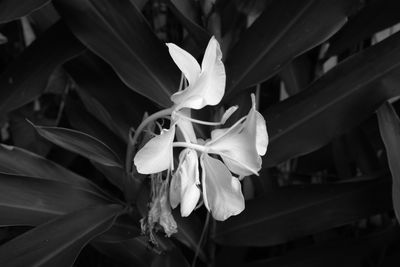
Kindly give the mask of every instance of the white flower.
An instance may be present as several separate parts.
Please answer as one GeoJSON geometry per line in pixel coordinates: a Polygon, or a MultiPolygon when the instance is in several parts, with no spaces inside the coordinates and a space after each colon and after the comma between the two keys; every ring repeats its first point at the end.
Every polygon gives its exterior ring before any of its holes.
{"type": "Polygon", "coordinates": [[[217,105],[221,100],[224,94],[226,78],[224,66],[222,60],[222,53],[219,45],[216,39],[212,37],[209,42],[204,55],[202,63],[200,67],[197,61],[194,57],[184,50],[172,43],[167,43],[171,57],[182,72],[188,81],[189,86],[183,90],[176,93],[171,96],[171,100],[180,108],[200,109],[207,105],[217,105]]]}
{"type": "Polygon", "coordinates": [[[185,51],[174,44],[168,43],[169,52],[174,61],[188,80],[189,86],[183,90],[176,93],[171,96],[171,100],[175,103],[174,106],[167,110],[171,115],[172,118],[170,130],[165,130],[159,135],[150,140],[134,157],[134,163],[139,173],[146,174],[150,174],[160,172],[169,169],[173,169],[172,144],[175,134],[175,126],[176,124],[186,141],[196,142],[196,138],[194,132],[193,127],[190,121],[190,108],[195,109],[200,109],[207,105],[215,105],[219,103],[224,95],[226,78],[224,66],[221,60],[222,54],[220,47],[216,39],[213,36],[210,40],[205,52],[201,69],[195,58],[185,51]]]}
{"type": "MultiPolygon", "coordinates": [[[[171,183],[170,196],[172,207],[175,208],[180,201],[182,216],[188,216],[194,208],[198,200],[198,194],[197,189],[198,181],[197,158],[193,149],[201,150],[200,165],[202,169],[202,177],[201,181],[203,190],[203,198],[205,206],[216,220],[225,220],[231,216],[236,215],[243,211],[245,205],[243,196],[241,190],[239,179],[231,174],[232,172],[240,176],[244,176],[252,174],[257,174],[261,167],[261,159],[260,155],[264,155],[266,151],[268,143],[268,138],[265,121],[261,114],[256,110],[255,103],[255,98],[252,94],[252,107],[248,114],[231,127],[227,129],[218,129],[211,132],[211,139],[203,144],[186,144],[186,146],[193,148],[183,150],[180,159],[181,165],[178,170],[171,183]],[[215,154],[221,157],[223,162],[210,156],[210,154],[215,154]],[[190,161],[182,155],[188,155],[188,151],[192,151],[190,161]],[[187,193],[189,188],[195,192],[191,195],[187,193]]],[[[185,146],[184,142],[179,144],[185,146]]]]}

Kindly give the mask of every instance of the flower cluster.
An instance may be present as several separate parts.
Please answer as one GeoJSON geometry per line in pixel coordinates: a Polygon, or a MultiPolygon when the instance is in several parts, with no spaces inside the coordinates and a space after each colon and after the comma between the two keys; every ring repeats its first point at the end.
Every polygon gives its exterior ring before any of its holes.
{"type": "Polygon", "coordinates": [[[170,122],[168,129],[161,129],[159,134],[150,139],[137,153],[134,158],[134,163],[139,173],[152,175],[166,171],[168,182],[170,178],[169,195],[169,202],[172,208],[176,208],[180,204],[181,216],[187,216],[194,210],[202,196],[205,206],[216,220],[225,220],[232,215],[236,215],[244,210],[244,198],[241,191],[240,178],[252,174],[257,174],[261,167],[261,156],[266,153],[268,138],[265,121],[261,114],[256,109],[255,96],[252,95],[252,106],[247,115],[240,119],[228,129],[222,127],[225,122],[238,107],[230,107],[218,122],[201,121],[191,117],[191,109],[199,110],[208,105],[213,106],[218,104],[224,95],[226,77],[220,48],[216,39],[212,37],[206,49],[201,66],[191,54],[171,43],[167,44],[171,57],[182,72],[188,83],[187,87],[177,92],[171,96],[173,106],[149,116],[139,127],[135,134],[136,138],[148,123],[160,118],[169,118],[170,122]],[[193,123],[214,126],[208,141],[197,138],[193,123]],[[177,146],[183,148],[180,153],[178,167],[174,169],[174,150],[177,146]]]}

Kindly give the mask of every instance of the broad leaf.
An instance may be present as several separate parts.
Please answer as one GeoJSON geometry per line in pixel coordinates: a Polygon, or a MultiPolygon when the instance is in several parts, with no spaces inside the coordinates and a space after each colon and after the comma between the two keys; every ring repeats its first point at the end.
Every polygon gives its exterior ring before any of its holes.
{"type": "Polygon", "coordinates": [[[63,128],[58,127],[54,127],[34,126],[38,133],[45,138],[50,141],[66,149],[88,158],[106,166],[121,167],[121,161],[115,153],[106,145],[99,140],[87,134],[74,130],[63,128]]]}
{"type": "Polygon", "coordinates": [[[74,37],[64,25],[60,22],[53,26],[35,41],[23,52],[19,58],[12,62],[0,76],[0,113],[4,113],[17,108],[33,100],[41,94],[45,89],[49,78],[51,74],[59,65],[81,53],[84,49],[80,42],[74,37]]]}
{"type": "Polygon", "coordinates": [[[362,236],[341,238],[337,240],[331,240],[310,246],[305,246],[288,252],[281,256],[272,258],[267,260],[261,260],[245,265],[245,267],[261,267],[265,266],[272,267],[318,267],[322,266],[326,267],[349,266],[362,266],[362,262],[365,262],[366,258],[376,255],[377,252],[382,253],[391,245],[397,243],[400,238],[400,232],[398,227],[390,227],[389,229],[381,230],[363,235],[362,236]]]}
{"type": "Polygon", "coordinates": [[[33,177],[56,181],[68,184],[77,188],[77,189],[84,190],[97,195],[105,197],[99,188],[89,180],[45,158],[23,149],[16,147],[0,144],[0,172],[18,175],[33,177]]]}
{"type": "Polygon", "coordinates": [[[79,101],[73,100],[69,98],[66,104],[66,113],[70,123],[75,129],[85,133],[94,137],[100,140],[108,146],[117,154],[120,159],[124,159],[126,150],[126,144],[116,135],[87,111],[83,105],[79,101]]]}
{"type": "Polygon", "coordinates": [[[122,82],[111,68],[96,56],[90,53],[86,53],[81,56],[73,60],[66,64],[67,69],[79,87],[78,92],[87,110],[100,121],[120,137],[127,142],[129,129],[131,127],[137,127],[142,119],[144,111],[153,112],[155,111],[154,105],[147,99],[133,91],[122,82]]]}
{"type": "Polygon", "coordinates": [[[393,25],[400,21],[400,14],[398,11],[400,7],[400,2],[391,0],[375,0],[369,2],[367,6],[354,16],[349,21],[330,41],[329,48],[327,52],[327,56],[330,56],[344,52],[345,49],[350,49],[368,38],[372,39],[372,35],[393,25]]]}
{"type": "Polygon", "coordinates": [[[101,252],[116,261],[120,263],[124,266],[133,266],[146,267],[150,266],[151,260],[156,254],[151,250],[147,240],[143,237],[139,237],[121,242],[111,242],[113,243],[105,242],[93,242],[94,247],[101,252]]]}
{"type": "Polygon", "coordinates": [[[294,96],[275,105],[262,114],[266,118],[270,141],[267,153],[264,158],[263,167],[273,166],[288,159],[311,152],[325,145],[335,137],[354,127],[370,116],[385,100],[400,94],[399,78],[400,70],[400,34],[396,34],[391,37],[369,48],[338,65],[312,84],[306,89],[294,96]]]}
{"type": "Polygon", "coordinates": [[[389,165],[391,171],[393,183],[392,188],[392,194],[394,210],[398,221],[400,221],[400,164],[399,166],[400,158],[400,120],[392,106],[388,103],[384,103],[377,111],[379,126],[380,133],[385,146],[389,165]]]}
{"type": "Polygon", "coordinates": [[[60,182],[23,176],[0,173],[0,225],[4,226],[13,225],[35,225],[43,223],[56,216],[61,215],[89,206],[108,203],[106,200],[88,192],[77,188],[65,183],[60,182]]]}
{"type": "Polygon", "coordinates": [[[242,34],[239,41],[233,48],[226,61],[227,77],[227,90],[231,96],[238,91],[266,80],[279,71],[284,65],[292,60],[296,56],[314,47],[324,41],[337,31],[347,20],[347,14],[354,1],[343,0],[339,1],[333,0],[318,1],[312,0],[305,0],[295,1],[285,0],[283,1],[273,1],[263,13],[252,25],[247,31],[242,34]]]}
{"type": "Polygon", "coordinates": [[[266,197],[251,200],[246,203],[246,208],[240,215],[233,217],[225,222],[218,225],[215,237],[216,242],[228,245],[241,246],[267,246],[287,242],[297,238],[320,232],[329,229],[347,224],[368,216],[387,211],[391,209],[390,182],[387,177],[371,181],[339,184],[318,184],[303,186],[288,186],[269,193],[266,197]]]}
{"type": "Polygon", "coordinates": [[[0,1],[0,23],[4,23],[12,20],[17,19],[28,14],[50,2],[50,0],[29,0],[21,1],[7,0],[4,0],[0,1]]]}
{"type": "Polygon", "coordinates": [[[0,262],[5,266],[13,267],[24,266],[31,266],[40,267],[49,266],[68,267],[72,266],[76,258],[84,246],[94,238],[111,227],[116,216],[123,211],[122,206],[116,205],[104,205],[86,208],[57,218],[45,224],[39,226],[19,236],[0,247],[0,262]]]}
{"type": "Polygon", "coordinates": [[[75,34],[84,44],[110,64],[126,84],[134,90],[162,106],[171,106],[170,95],[178,89],[179,81],[179,73],[169,57],[167,49],[156,37],[140,12],[130,1],[84,0],[55,0],[54,5],[75,34]]]}
{"type": "Polygon", "coordinates": [[[198,250],[198,254],[201,259],[205,262],[208,260],[206,255],[202,247],[200,247],[200,241],[201,233],[203,229],[202,228],[206,226],[200,224],[197,217],[193,214],[189,217],[183,217],[181,216],[178,208],[173,210],[173,214],[174,218],[177,223],[178,227],[178,232],[172,236],[174,237],[191,249],[196,253],[196,250],[198,250]]]}
{"type": "Polygon", "coordinates": [[[196,44],[203,50],[205,49],[211,37],[209,33],[197,23],[201,21],[197,16],[197,11],[194,1],[190,0],[184,1],[174,0],[170,0],[167,2],[172,12],[187,30],[196,41],[196,44]]]}

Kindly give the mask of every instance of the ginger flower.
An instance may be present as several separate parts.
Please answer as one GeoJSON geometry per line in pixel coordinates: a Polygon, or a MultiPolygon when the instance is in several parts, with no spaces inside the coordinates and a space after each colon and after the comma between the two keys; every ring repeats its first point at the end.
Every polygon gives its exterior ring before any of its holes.
{"type": "MultiPolygon", "coordinates": [[[[225,220],[230,216],[239,214],[244,208],[244,199],[241,190],[239,179],[231,174],[233,173],[240,177],[252,174],[257,174],[261,167],[261,156],[266,153],[268,142],[268,138],[265,121],[261,114],[255,109],[255,98],[252,94],[252,101],[253,105],[248,114],[228,129],[217,129],[211,132],[211,140],[207,141],[204,145],[196,144],[190,144],[182,142],[175,142],[174,146],[188,147],[184,151],[186,155],[195,150],[201,152],[200,161],[202,172],[201,184],[202,184],[204,204],[216,220],[225,220]],[[210,156],[212,154],[220,156],[222,161],[210,156]]],[[[197,167],[197,161],[192,158],[189,160],[185,157],[183,165],[179,166],[176,173],[171,180],[170,199],[175,201],[170,203],[174,209],[180,201],[182,217],[190,214],[196,205],[192,203],[197,202],[199,198],[197,193],[189,194],[186,192],[193,192],[195,187],[199,184],[198,178],[199,174],[197,167]],[[180,186],[175,185],[180,182],[180,186]]]]}
{"type": "Polygon", "coordinates": [[[225,122],[238,107],[232,107],[226,111],[219,122],[200,121],[191,117],[191,109],[201,109],[208,105],[217,105],[221,100],[225,91],[225,70],[222,61],[222,55],[218,42],[212,36],[206,49],[201,65],[188,53],[174,44],[167,43],[170,55],[187,80],[189,85],[171,96],[173,106],[147,117],[138,128],[133,139],[135,145],[139,135],[147,124],[161,118],[168,118],[170,122],[169,129],[161,129],[160,133],[148,141],[136,154],[133,161],[139,173],[152,175],[166,171],[165,181],[169,182],[169,202],[172,208],[176,208],[180,203],[181,215],[188,216],[196,207],[202,195],[205,206],[216,220],[224,220],[243,211],[245,205],[239,178],[253,174],[257,175],[261,167],[261,156],[266,153],[268,138],[264,117],[256,110],[255,96],[252,95],[252,106],[248,114],[230,127],[214,129],[210,134],[211,138],[207,142],[197,138],[193,123],[221,127],[225,122]],[[183,148],[179,156],[179,163],[177,168],[174,172],[174,160],[173,153],[175,147],[183,148]]]}

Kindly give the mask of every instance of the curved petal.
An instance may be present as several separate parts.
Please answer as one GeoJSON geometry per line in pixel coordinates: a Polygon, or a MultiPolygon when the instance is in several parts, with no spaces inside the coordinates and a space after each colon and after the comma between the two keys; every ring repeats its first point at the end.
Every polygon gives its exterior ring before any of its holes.
{"type": "Polygon", "coordinates": [[[190,54],[181,48],[176,45],[172,43],[166,43],[167,46],[169,50],[169,52],[173,60],[178,67],[182,72],[188,81],[190,85],[195,83],[199,76],[201,71],[200,67],[196,59],[190,54]]]}
{"type": "Polygon", "coordinates": [[[198,161],[197,156],[197,152],[191,149],[184,149],[180,154],[180,161],[179,166],[171,181],[170,190],[170,202],[172,207],[175,208],[180,202],[181,206],[181,215],[185,217],[189,215],[195,207],[200,197],[200,190],[197,185],[200,184],[199,179],[198,161]]]}
{"type": "Polygon", "coordinates": [[[245,207],[244,197],[241,191],[241,186],[239,180],[231,175],[231,174],[224,164],[220,161],[211,157],[206,154],[202,154],[200,161],[202,169],[203,198],[206,208],[211,211],[212,215],[216,220],[223,221],[232,216],[241,213],[245,207]]]}
{"type": "Polygon", "coordinates": [[[161,134],[153,138],[146,143],[141,150],[138,151],[134,158],[134,163],[136,167],[138,172],[142,174],[148,174],[157,173],[166,170],[170,168],[173,169],[173,148],[172,144],[174,139],[175,131],[175,126],[173,125],[170,130],[163,130],[161,134]]]}
{"type": "Polygon", "coordinates": [[[252,136],[243,131],[240,133],[235,133],[226,135],[222,138],[221,138],[216,142],[209,146],[209,153],[212,153],[220,155],[224,162],[226,164],[230,171],[237,174],[246,176],[252,174],[258,174],[258,172],[261,168],[261,157],[258,155],[253,136],[252,136]]]}
{"type": "Polygon", "coordinates": [[[268,133],[267,132],[266,123],[264,117],[257,111],[255,111],[256,121],[257,126],[256,129],[256,145],[258,153],[258,154],[262,156],[266,154],[267,148],[269,141],[268,133]]]}
{"type": "Polygon", "coordinates": [[[252,103],[252,107],[249,112],[247,116],[246,120],[244,124],[244,129],[249,132],[255,132],[256,134],[256,139],[255,137],[257,151],[259,155],[265,155],[267,149],[268,141],[268,135],[266,127],[266,123],[264,117],[256,110],[256,106],[255,95],[251,93],[252,103]]]}
{"type": "Polygon", "coordinates": [[[201,74],[195,83],[191,84],[184,90],[176,93],[171,96],[171,100],[181,108],[184,107],[195,109],[200,109],[207,105],[215,105],[219,103],[224,95],[226,78],[225,69],[222,60],[222,53],[219,45],[216,39],[212,37],[209,42],[203,60],[201,74]]]}

